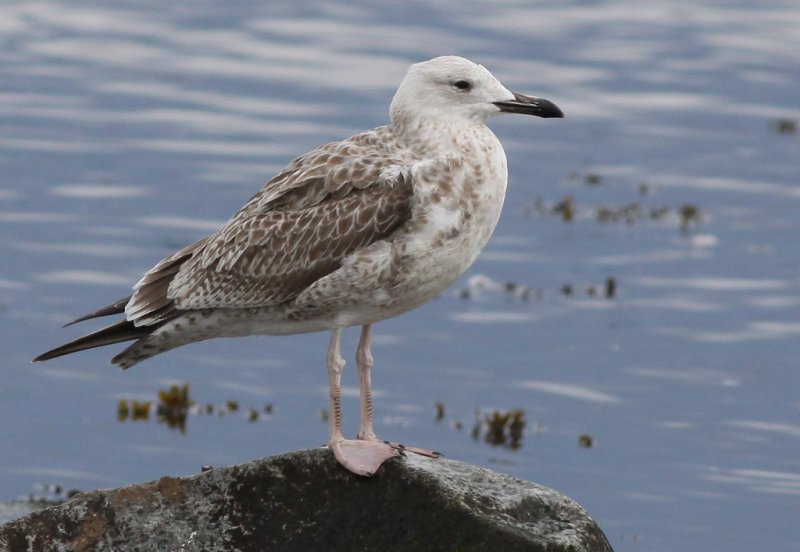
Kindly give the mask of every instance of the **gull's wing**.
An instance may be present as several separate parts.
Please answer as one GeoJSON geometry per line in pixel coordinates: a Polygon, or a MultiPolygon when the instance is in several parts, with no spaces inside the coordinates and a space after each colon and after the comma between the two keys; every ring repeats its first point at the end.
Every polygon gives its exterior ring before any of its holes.
{"type": "Polygon", "coordinates": [[[409,173],[399,160],[388,157],[383,148],[376,147],[375,130],[342,142],[327,144],[295,160],[247,203],[221,230],[165,259],[148,272],[134,288],[134,293],[126,308],[127,319],[137,326],[156,324],[173,316],[176,311],[213,308],[248,308],[278,304],[293,298],[315,281],[337,269],[344,257],[376,241],[387,238],[411,216],[412,188],[409,173]]]}

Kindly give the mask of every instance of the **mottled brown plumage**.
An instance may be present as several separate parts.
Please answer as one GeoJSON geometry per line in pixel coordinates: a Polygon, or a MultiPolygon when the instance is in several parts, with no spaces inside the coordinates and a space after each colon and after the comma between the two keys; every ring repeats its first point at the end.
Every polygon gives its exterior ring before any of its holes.
{"type": "Polygon", "coordinates": [[[292,161],[219,230],[157,263],[134,287],[132,296],[78,319],[81,320],[125,312],[124,320],[41,355],[34,360],[45,360],[80,350],[130,340],[136,341],[111,360],[123,368],[182,345],[211,338],[259,334],[280,335],[332,329],[328,358],[332,408],[330,445],[339,461],[354,473],[369,475],[385,460],[397,454],[396,448],[379,441],[373,431],[369,373],[372,363],[369,347],[371,324],[415,308],[439,295],[471,265],[490,237],[500,215],[507,182],[506,157],[499,142],[484,123],[488,117],[504,111],[559,118],[562,112],[549,101],[508,92],[486,69],[462,58],[447,56],[411,66],[390,107],[391,123],[338,142],[326,144],[292,161]],[[340,431],[339,378],[344,363],[339,352],[340,329],[362,324],[362,335],[356,358],[361,382],[362,422],[358,442],[344,439],[340,431]]]}

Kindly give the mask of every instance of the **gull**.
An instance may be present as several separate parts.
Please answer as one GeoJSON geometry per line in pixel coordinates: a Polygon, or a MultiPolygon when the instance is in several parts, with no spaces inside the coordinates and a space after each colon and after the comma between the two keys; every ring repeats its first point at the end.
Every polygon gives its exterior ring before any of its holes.
{"type": "Polygon", "coordinates": [[[409,451],[435,458],[439,453],[380,440],[374,432],[371,386],[372,357],[370,347],[372,325],[416,308],[438,296],[468,269],[490,238],[499,219],[507,185],[507,160],[501,144],[484,122],[500,113],[526,114],[545,118],[564,117],[559,107],[547,100],[508,91],[484,66],[458,56],[443,56],[411,65],[390,104],[390,123],[337,142],[325,144],[295,159],[257,193],[220,230],[162,259],[134,285],[132,295],[71,322],[124,314],[124,319],[36,357],[34,363],[98,346],[135,341],[111,360],[123,369],[182,345],[213,338],[252,335],[286,335],[320,331],[332,332],[327,354],[330,400],[328,445],[340,464],[357,475],[372,476],[385,461],[409,451]],[[345,363],[340,351],[340,332],[350,326],[362,326],[355,357],[360,386],[360,424],[356,439],[343,438],[339,383],[345,363]]]}

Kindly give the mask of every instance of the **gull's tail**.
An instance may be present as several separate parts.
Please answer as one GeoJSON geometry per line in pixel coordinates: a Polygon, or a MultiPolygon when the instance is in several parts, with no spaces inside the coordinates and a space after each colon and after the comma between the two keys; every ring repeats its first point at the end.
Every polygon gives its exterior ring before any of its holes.
{"type": "MultiPolygon", "coordinates": [[[[157,326],[145,326],[137,327],[130,321],[122,320],[46,352],[34,358],[32,362],[40,362],[76,352],[112,344],[138,339],[151,333],[157,326]]],[[[94,318],[123,313],[124,308],[130,297],[127,297],[94,312],[79,318],[67,324],[66,326],[94,318]]]]}

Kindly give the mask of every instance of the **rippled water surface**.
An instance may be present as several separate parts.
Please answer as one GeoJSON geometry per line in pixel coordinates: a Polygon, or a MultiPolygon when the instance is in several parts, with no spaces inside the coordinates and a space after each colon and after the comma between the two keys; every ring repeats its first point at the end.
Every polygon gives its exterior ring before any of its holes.
{"type": "MultiPolygon", "coordinates": [[[[486,64],[509,88],[550,98],[566,111],[564,121],[509,117],[491,122],[509,154],[510,187],[504,216],[487,250],[455,288],[428,306],[375,327],[375,379],[379,434],[556,488],[581,502],[599,522],[617,551],[718,550],[797,550],[800,545],[800,203],[800,26],[800,8],[795,1],[690,2],[686,1],[510,2],[296,4],[276,8],[258,2],[4,2],[0,16],[0,502],[22,499],[44,483],[84,489],[115,486],[322,444],[328,429],[320,414],[326,403],[325,334],[212,341],[177,350],[122,373],[107,363],[114,351],[105,348],[31,366],[29,358],[82,332],[63,323],[127,294],[131,284],[161,257],[215,229],[291,158],[317,145],[385,122],[388,103],[408,64],[449,52],[486,64]],[[154,421],[117,421],[118,400],[156,400],[158,390],[186,382],[198,406],[238,401],[237,412],[189,415],[185,433],[154,421]],[[479,415],[523,409],[526,424],[520,447],[492,446],[472,430],[479,415]],[[435,403],[444,404],[444,419],[435,421],[435,403]],[[248,408],[259,409],[258,420],[248,422],[248,408]],[[578,445],[580,436],[591,436],[591,448],[578,445]],[[615,284],[613,297],[605,297],[609,277],[615,284]]],[[[357,386],[352,365],[346,375],[346,424],[352,433],[357,423],[357,386]]],[[[351,364],[358,331],[349,330],[344,343],[351,364]]]]}

